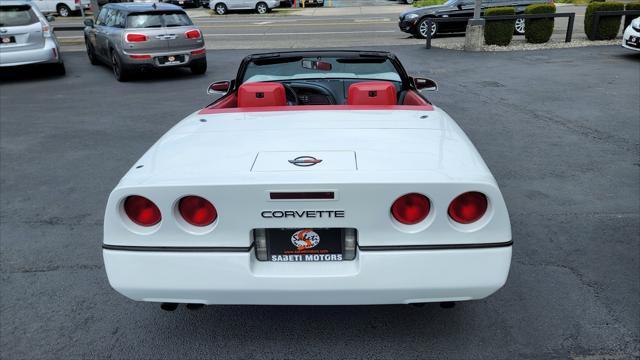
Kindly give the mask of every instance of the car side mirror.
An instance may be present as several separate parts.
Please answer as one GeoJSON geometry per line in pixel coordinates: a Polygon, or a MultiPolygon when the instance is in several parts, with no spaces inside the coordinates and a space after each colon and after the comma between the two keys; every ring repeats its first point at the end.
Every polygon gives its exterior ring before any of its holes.
{"type": "Polygon", "coordinates": [[[84,25],[88,27],[94,27],[94,23],[92,19],[85,19],[84,21],[84,25]]]}
{"type": "Polygon", "coordinates": [[[438,89],[437,83],[433,80],[425,78],[414,78],[413,80],[415,86],[417,90],[422,91],[437,91],[438,89]]]}
{"type": "Polygon", "coordinates": [[[231,81],[226,80],[224,81],[218,81],[211,84],[209,86],[207,90],[207,94],[211,95],[218,94],[224,94],[228,93],[231,88],[231,81]]]}
{"type": "Polygon", "coordinates": [[[47,15],[46,18],[46,19],[48,22],[52,22],[55,21],[55,17],[51,15],[47,15]]]}

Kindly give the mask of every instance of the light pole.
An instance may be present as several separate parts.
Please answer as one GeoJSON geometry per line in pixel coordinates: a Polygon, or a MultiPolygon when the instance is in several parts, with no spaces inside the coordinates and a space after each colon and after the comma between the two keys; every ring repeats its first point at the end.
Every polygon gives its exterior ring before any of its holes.
{"type": "Polygon", "coordinates": [[[481,17],[481,8],[482,0],[475,0],[474,11],[473,18],[469,20],[468,24],[471,25],[483,25],[485,24],[485,20],[481,17]]]}

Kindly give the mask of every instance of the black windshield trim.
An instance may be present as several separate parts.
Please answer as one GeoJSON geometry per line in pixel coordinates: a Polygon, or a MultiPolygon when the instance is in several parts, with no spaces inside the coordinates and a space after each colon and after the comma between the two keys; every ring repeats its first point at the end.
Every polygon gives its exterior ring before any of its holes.
{"type": "Polygon", "coordinates": [[[400,77],[402,85],[402,90],[416,90],[406,71],[396,56],[392,53],[381,51],[336,50],[314,50],[310,51],[301,51],[279,52],[253,54],[245,57],[240,65],[236,78],[234,91],[242,84],[249,63],[254,63],[258,60],[263,61],[267,59],[284,58],[289,58],[326,57],[331,57],[341,59],[379,58],[381,60],[390,61],[393,65],[400,77]]]}

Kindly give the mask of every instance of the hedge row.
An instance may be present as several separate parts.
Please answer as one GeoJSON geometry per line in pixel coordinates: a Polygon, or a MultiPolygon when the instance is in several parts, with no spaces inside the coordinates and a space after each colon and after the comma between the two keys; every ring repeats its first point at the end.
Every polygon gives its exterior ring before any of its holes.
{"type": "MultiPolygon", "coordinates": [[[[546,19],[525,19],[525,37],[528,43],[544,43],[548,42],[553,32],[554,26],[554,18],[548,18],[546,19]]],[[[529,5],[525,10],[525,14],[554,14],[556,11],[556,6],[552,3],[546,3],[544,4],[537,4],[529,5]]]]}
{"type": "MultiPolygon", "coordinates": [[[[485,43],[488,45],[508,46],[511,41],[513,36],[515,25],[515,20],[492,20],[485,23],[484,33],[485,43]]],[[[511,15],[515,15],[515,7],[496,7],[494,8],[489,8],[484,11],[484,16],[511,15]]]]}
{"type": "Polygon", "coordinates": [[[592,31],[594,18],[593,13],[595,12],[610,11],[620,11],[625,9],[624,3],[618,2],[591,2],[587,7],[585,14],[584,25],[584,30],[589,40],[599,40],[597,39],[608,40],[615,39],[619,31],[621,20],[621,16],[601,16],[599,22],[595,35],[592,31]]]}
{"type": "MultiPolygon", "coordinates": [[[[625,10],[640,10],[640,2],[630,2],[625,5],[625,10]]],[[[637,15],[635,16],[625,16],[625,22],[623,28],[627,29],[626,28],[631,22],[634,18],[638,17],[637,15]]]]}

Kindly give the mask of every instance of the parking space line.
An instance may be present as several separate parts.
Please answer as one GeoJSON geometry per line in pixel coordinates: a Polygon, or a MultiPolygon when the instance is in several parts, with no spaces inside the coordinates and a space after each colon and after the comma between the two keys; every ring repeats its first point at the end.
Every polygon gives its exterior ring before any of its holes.
{"type": "Polygon", "coordinates": [[[329,35],[352,34],[380,33],[396,33],[396,30],[375,30],[371,31],[345,31],[323,32],[297,32],[293,33],[287,32],[261,33],[247,33],[225,34],[204,34],[205,37],[214,37],[237,36],[280,36],[284,35],[288,36],[303,35],[329,35]]]}

